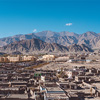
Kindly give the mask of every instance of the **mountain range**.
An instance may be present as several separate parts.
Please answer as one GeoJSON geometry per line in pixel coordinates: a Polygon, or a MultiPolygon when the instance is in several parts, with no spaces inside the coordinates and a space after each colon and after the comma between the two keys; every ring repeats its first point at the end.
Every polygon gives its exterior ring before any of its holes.
{"type": "Polygon", "coordinates": [[[0,47],[4,46],[8,44],[10,44],[16,41],[26,40],[36,38],[41,40],[45,42],[52,43],[56,43],[64,46],[68,46],[74,44],[84,44],[89,47],[94,49],[95,48],[99,49],[100,47],[100,33],[97,34],[97,33],[89,31],[85,33],[81,34],[76,34],[78,33],[63,31],[64,32],[59,32],[45,31],[41,31],[43,32],[33,33],[22,35],[23,34],[19,35],[16,35],[11,37],[1,38],[0,41],[0,47]]]}
{"type": "Polygon", "coordinates": [[[62,32],[43,31],[42,32],[26,34],[23,35],[23,34],[12,36],[10,37],[0,38],[0,52],[10,53],[13,52],[22,52],[20,53],[32,52],[36,51],[37,52],[41,51],[44,52],[44,51],[49,52],[57,52],[61,51],[59,52],[76,51],[74,52],[79,51],[86,51],[90,52],[94,51],[91,49],[100,49],[100,33],[97,33],[89,31],[85,33],[81,34],[76,34],[78,33],[64,31],[62,32]]]}
{"type": "Polygon", "coordinates": [[[67,47],[66,47],[62,45],[60,45],[56,43],[48,43],[38,39],[34,38],[32,39],[26,40],[16,41],[12,43],[2,47],[0,47],[0,52],[2,52],[12,54],[17,54],[15,53],[19,54],[24,53],[22,54],[31,53],[29,54],[36,53],[42,53],[57,52],[55,53],[62,52],[60,53],[69,52],[76,52],[80,51],[78,52],[83,51],[88,52],[92,52],[94,51],[83,44],[81,45],[74,44],[67,47]]]}

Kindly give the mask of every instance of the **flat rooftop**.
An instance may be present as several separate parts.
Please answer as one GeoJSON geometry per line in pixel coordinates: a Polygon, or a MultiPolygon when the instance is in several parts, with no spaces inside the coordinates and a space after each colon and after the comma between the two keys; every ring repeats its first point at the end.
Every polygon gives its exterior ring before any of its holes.
{"type": "Polygon", "coordinates": [[[11,94],[7,97],[5,98],[13,98],[24,99],[28,99],[28,95],[26,94],[11,94]]]}
{"type": "Polygon", "coordinates": [[[53,93],[62,92],[63,94],[64,91],[59,87],[46,87],[47,92],[53,93]]]}
{"type": "Polygon", "coordinates": [[[54,93],[56,94],[51,93],[47,93],[46,96],[47,98],[51,98],[60,99],[65,99],[69,98],[66,94],[62,93],[64,94],[60,93],[54,93]]]}
{"type": "Polygon", "coordinates": [[[19,88],[13,87],[9,87],[11,88],[0,88],[0,90],[17,90],[18,92],[19,88]]]}

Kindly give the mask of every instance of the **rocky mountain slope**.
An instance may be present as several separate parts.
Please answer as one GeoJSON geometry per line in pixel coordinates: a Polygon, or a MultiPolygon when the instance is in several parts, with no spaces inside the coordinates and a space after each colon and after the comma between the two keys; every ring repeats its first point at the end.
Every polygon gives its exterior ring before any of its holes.
{"type": "Polygon", "coordinates": [[[83,44],[79,45],[75,44],[68,46],[68,50],[71,52],[81,52],[79,51],[88,52],[93,52],[93,50],[85,45],[83,44]]]}
{"type": "Polygon", "coordinates": [[[33,38],[34,39],[28,40],[22,40],[18,42],[17,41],[2,47],[0,47],[0,52],[10,53],[14,52],[29,53],[35,53],[42,52],[46,53],[51,52],[65,52],[76,51],[74,52],[81,51],[92,52],[93,50],[84,45],[77,45],[75,44],[68,47],[63,46],[55,43],[47,43],[41,40],[33,38]]]}
{"type": "Polygon", "coordinates": [[[7,45],[0,48],[0,51],[3,52],[10,53],[14,52],[18,51],[17,52],[25,53],[40,52],[38,51],[43,52],[60,52],[58,51],[63,52],[67,52],[68,51],[67,47],[65,47],[61,45],[54,43],[50,44],[50,43],[43,42],[42,40],[36,39],[33,39],[29,40],[22,40],[18,42],[17,41],[7,45]]]}
{"type": "Polygon", "coordinates": [[[8,44],[10,44],[16,41],[26,40],[30,39],[35,38],[39,39],[45,42],[52,43],[56,43],[67,47],[68,46],[72,45],[73,44],[77,44],[81,45],[79,44],[84,44],[89,47],[92,48],[100,48],[100,43],[99,45],[100,41],[100,36],[99,32],[98,34],[94,32],[91,32],[91,31],[81,34],[77,34],[73,32],[65,32],[67,31],[60,32],[44,31],[41,32],[28,34],[22,35],[23,34],[19,35],[16,35],[11,37],[1,38],[0,41],[0,47],[4,46],[8,44]]]}

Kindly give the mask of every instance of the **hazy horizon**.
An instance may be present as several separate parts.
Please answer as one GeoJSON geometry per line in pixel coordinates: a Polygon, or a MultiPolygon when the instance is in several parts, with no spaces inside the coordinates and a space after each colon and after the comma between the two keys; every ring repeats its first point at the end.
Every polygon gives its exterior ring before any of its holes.
{"type": "Polygon", "coordinates": [[[22,34],[18,34],[10,35],[9,33],[9,36],[0,37],[1,38],[11,37],[19,35],[25,35],[33,33],[37,33],[47,31],[55,32],[59,33],[62,32],[66,32],[78,34],[80,35],[85,33],[88,32],[93,32],[97,34],[99,34],[100,32],[98,33],[97,33],[93,31],[87,31],[83,33],[79,33],[81,34],[74,32],[64,31],[56,32],[58,31],[47,30],[43,30],[45,31],[34,32],[22,34]]]}

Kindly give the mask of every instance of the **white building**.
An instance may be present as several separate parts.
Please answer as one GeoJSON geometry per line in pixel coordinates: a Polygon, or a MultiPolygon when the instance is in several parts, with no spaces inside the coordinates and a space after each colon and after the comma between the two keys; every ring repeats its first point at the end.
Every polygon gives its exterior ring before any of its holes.
{"type": "Polygon", "coordinates": [[[45,55],[41,58],[45,61],[53,61],[55,58],[55,56],[53,55],[45,55]]]}
{"type": "Polygon", "coordinates": [[[33,61],[37,59],[33,56],[22,56],[22,61],[33,61]]]}
{"type": "Polygon", "coordinates": [[[17,57],[13,57],[9,56],[7,57],[10,62],[17,62],[21,60],[21,56],[18,55],[17,57]]]}

